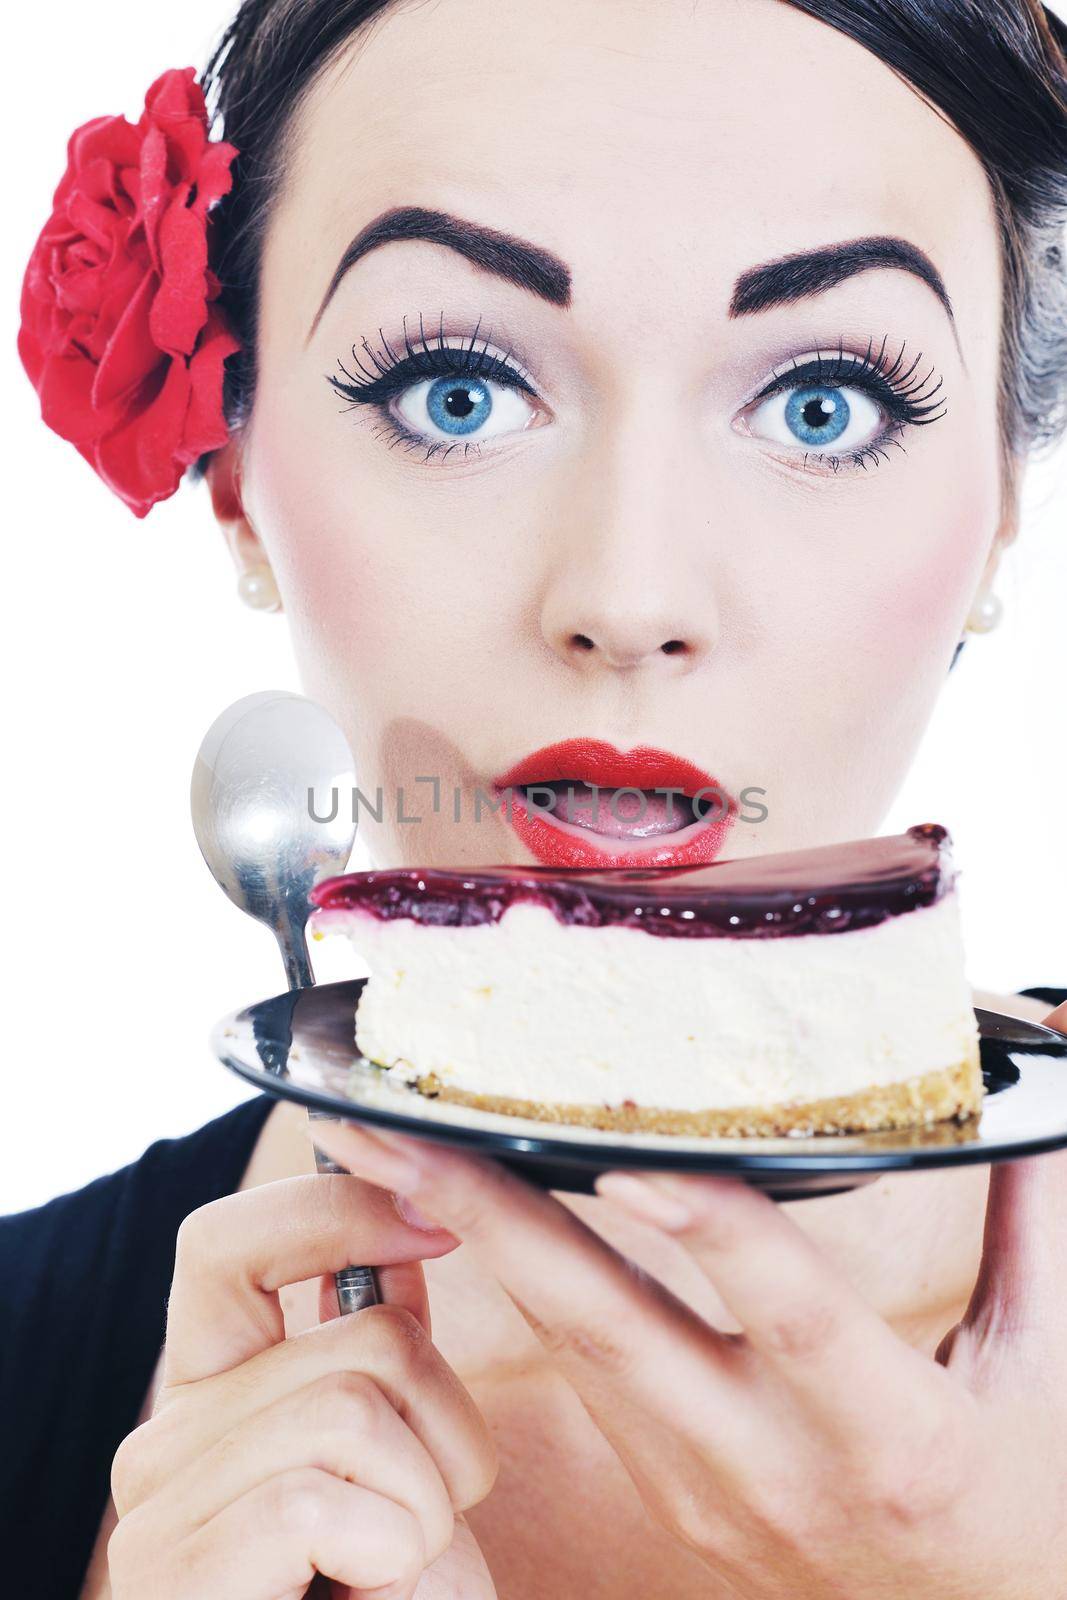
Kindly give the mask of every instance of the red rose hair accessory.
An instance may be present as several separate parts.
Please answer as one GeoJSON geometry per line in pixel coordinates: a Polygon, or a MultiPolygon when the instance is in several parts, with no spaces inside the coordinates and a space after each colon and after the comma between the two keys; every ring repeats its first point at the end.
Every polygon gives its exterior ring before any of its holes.
{"type": "Polygon", "coordinates": [[[193,67],[162,73],[146,94],[144,112],[135,126],[122,117],[98,117],[79,128],[69,140],[67,168],[54,194],[52,213],[36,243],[24,277],[18,350],[39,397],[44,421],[78,450],[139,518],[176,491],[187,466],[228,439],[222,404],[223,361],[240,348],[214,304],[220,285],[208,265],[208,211],[230,188],[234,146],[209,139],[205,99],[193,67]]]}

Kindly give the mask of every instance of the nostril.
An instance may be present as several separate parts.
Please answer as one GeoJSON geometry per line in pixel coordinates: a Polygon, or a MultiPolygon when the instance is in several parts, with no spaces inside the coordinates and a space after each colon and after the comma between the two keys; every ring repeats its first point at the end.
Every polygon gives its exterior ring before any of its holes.
{"type": "Polygon", "coordinates": [[[590,650],[594,648],[594,642],[587,636],[580,634],[573,635],[573,642],[584,650],[590,650]]]}
{"type": "Polygon", "coordinates": [[[685,651],[686,646],[683,640],[673,639],[665,642],[661,647],[662,651],[667,654],[672,654],[685,651]]]}

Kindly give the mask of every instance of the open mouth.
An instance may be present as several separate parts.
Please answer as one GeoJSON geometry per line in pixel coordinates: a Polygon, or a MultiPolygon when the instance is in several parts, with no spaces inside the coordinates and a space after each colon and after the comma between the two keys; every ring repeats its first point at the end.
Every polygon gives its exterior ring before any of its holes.
{"type": "Polygon", "coordinates": [[[570,740],[534,753],[494,780],[504,817],[535,858],[544,864],[586,868],[679,866],[709,861],[720,853],[737,808],[730,795],[709,776],[681,758],[646,747],[624,753],[601,741],[570,740]]]}
{"type": "Polygon", "coordinates": [[[528,813],[549,817],[557,823],[609,839],[640,841],[679,833],[699,822],[725,814],[725,805],[709,795],[694,799],[680,790],[646,789],[631,787],[605,788],[571,779],[517,786],[528,813]]]}

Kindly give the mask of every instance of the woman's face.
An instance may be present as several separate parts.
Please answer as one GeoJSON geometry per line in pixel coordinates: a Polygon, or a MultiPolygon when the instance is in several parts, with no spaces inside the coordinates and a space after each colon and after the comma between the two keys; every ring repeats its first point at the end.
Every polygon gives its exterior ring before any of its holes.
{"type": "Polygon", "coordinates": [[[361,792],[360,835],[378,864],[682,862],[816,844],[876,832],[930,715],[971,604],[997,557],[1000,487],[996,408],[1001,264],[991,199],[982,167],[963,139],[870,52],[778,0],[537,0],[440,0],[394,7],[316,84],[295,125],[291,164],[268,228],[263,264],[258,385],[252,421],[237,446],[244,518],[234,542],[241,561],[269,558],[278,580],[306,692],[331,710],[350,736],[361,792]],[[367,228],[398,208],[438,212],[435,238],[367,239],[367,228]],[[680,795],[705,781],[733,800],[699,817],[680,795]],[[588,741],[678,758],[612,760],[588,741]],[[752,270],[804,252],[815,259],[758,277],[752,270]],[[514,236],[517,246],[462,234],[462,225],[514,236]],[[357,391],[398,362],[369,401],[357,391]],[[613,795],[618,785],[675,795],[613,795]]]}

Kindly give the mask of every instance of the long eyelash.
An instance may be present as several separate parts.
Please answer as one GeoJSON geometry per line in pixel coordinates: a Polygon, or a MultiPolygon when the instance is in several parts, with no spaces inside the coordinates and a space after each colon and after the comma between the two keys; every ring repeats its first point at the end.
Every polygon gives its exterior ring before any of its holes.
{"type": "Polygon", "coordinates": [[[352,363],[363,376],[362,382],[338,359],[342,379],[328,374],[326,379],[336,391],[355,404],[382,404],[420,378],[439,376],[491,377],[533,394],[532,386],[522,373],[510,365],[511,347],[504,357],[487,355],[492,329],[485,337],[480,349],[476,350],[481,317],[466,347],[446,344],[444,332],[444,317],[442,311],[438,334],[432,344],[427,341],[422,314],[419,318],[420,333],[417,346],[413,345],[407,327],[407,317],[403,319],[405,356],[397,355],[379,328],[381,350],[373,351],[365,337],[360,343],[376,370],[369,371],[352,346],[352,363]]]}
{"type": "Polygon", "coordinates": [[[845,355],[841,341],[835,356],[826,358],[817,347],[816,359],[800,363],[794,358],[788,371],[776,375],[755,398],[760,399],[805,380],[843,386],[860,378],[871,380],[866,386],[880,397],[895,402],[895,415],[915,426],[938,420],[943,414],[947,402],[937,394],[943,384],[940,376],[930,389],[925,388],[934,372],[933,367],[921,379],[913,376],[922,356],[921,351],[905,370],[904,363],[905,344],[892,362],[886,362],[886,340],[884,336],[877,356],[872,356],[873,341],[869,342],[865,356],[845,355]]]}
{"type": "MultiPolygon", "coordinates": [[[[900,450],[902,454],[907,454],[905,447],[897,438],[893,437],[893,430],[903,426],[894,422],[891,427],[881,439],[874,441],[858,450],[848,453],[848,465],[853,466],[862,466],[865,471],[868,460],[877,466],[879,459],[888,461],[889,457],[886,451],[886,446],[891,445],[900,450]]],[[[842,457],[824,452],[816,452],[815,459],[828,467],[836,475],[843,463],[842,457]]],[[[806,468],[812,452],[805,451],[802,466],[806,468]]]]}
{"type": "MultiPolygon", "coordinates": [[[[480,317],[466,347],[445,344],[443,310],[434,343],[428,342],[421,312],[417,345],[413,345],[403,317],[404,356],[397,355],[380,328],[381,349],[374,351],[365,337],[360,344],[375,369],[370,371],[352,346],[352,362],[362,376],[360,380],[338,359],[341,378],[326,374],[328,383],[353,406],[371,405],[379,411],[383,426],[373,431],[409,451],[423,450],[425,461],[436,455],[447,456],[462,445],[464,456],[481,451],[479,440],[432,441],[405,428],[389,409],[389,401],[419,378],[448,376],[492,378],[529,395],[537,394],[527,377],[510,365],[511,346],[504,357],[487,355],[492,329],[477,350],[480,317]]],[[[898,437],[907,427],[928,425],[946,415],[947,406],[940,377],[928,388],[935,369],[916,377],[922,351],[905,367],[905,343],[893,360],[887,360],[885,335],[876,356],[872,339],[863,357],[845,353],[840,339],[836,353],[824,355],[817,347],[815,360],[792,361],[790,367],[773,378],[749,404],[805,382],[839,386],[853,384],[864,389],[882,404],[892,420],[880,438],[844,456],[806,450],[802,465],[806,468],[811,457],[836,474],[843,464],[864,468],[888,459],[887,445],[907,453],[898,437]]]]}
{"type": "Polygon", "coordinates": [[[945,416],[947,408],[940,377],[930,386],[934,367],[921,377],[915,374],[923,355],[921,351],[906,368],[904,364],[905,343],[893,361],[886,358],[887,336],[884,336],[876,356],[872,339],[863,357],[844,352],[842,339],[835,354],[824,355],[817,347],[815,359],[799,362],[794,358],[788,370],[777,374],[755,397],[756,401],[806,382],[838,386],[852,384],[861,388],[882,404],[892,420],[882,436],[856,451],[846,453],[845,457],[819,452],[805,452],[802,465],[806,467],[810,456],[836,474],[844,462],[866,469],[868,461],[877,466],[880,458],[889,460],[885,447],[890,444],[907,453],[897,436],[910,426],[924,426],[945,416]]]}
{"type": "Polygon", "coordinates": [[[380,350],[372,350],[366,338],[360,342],[375,370],[369,370],[352,346],[352,362],[362,376],[362,382],[338,359],[342,378],[327,374],[327,382],[350,403],[347,409],[370,404],[378,413],[382,422],[372,433],[408,451],[423,450],[426,462],[433,456],[447,456],[462,445],[464,457],[481,452],[482,444],[476,440],[434,441],[407,429],[389,408],[390,400],[421,378],[447,376],[490,378],[532,396],[537,394],[527,377],[510,365],[511,346],[504,357],[487,355],[492,329],[485,337],[480,350],[476,350],[481,320],[480,316],[466,348],[445,343],[443,310],[433,345],[427,341],[422,313],[419,315],[419,342],[414,346],[408,332],[406,315],[402,321],[405,355],[398,356],[379,328],[380,350]]]}

